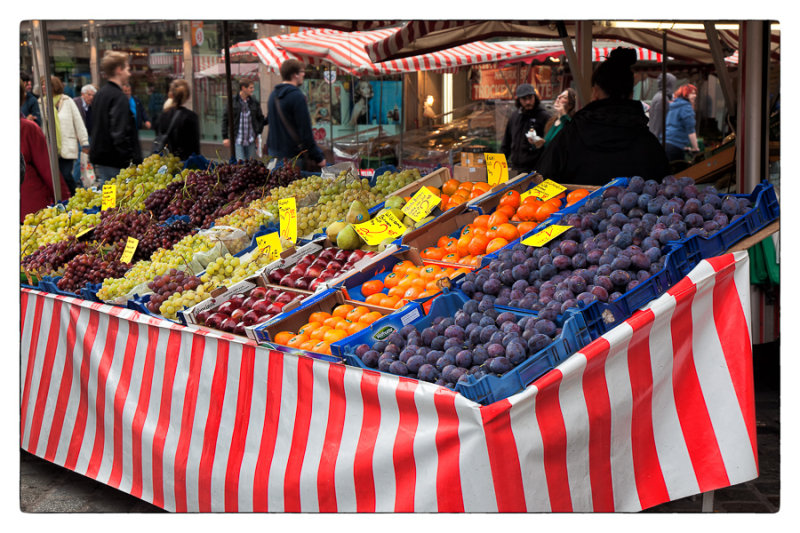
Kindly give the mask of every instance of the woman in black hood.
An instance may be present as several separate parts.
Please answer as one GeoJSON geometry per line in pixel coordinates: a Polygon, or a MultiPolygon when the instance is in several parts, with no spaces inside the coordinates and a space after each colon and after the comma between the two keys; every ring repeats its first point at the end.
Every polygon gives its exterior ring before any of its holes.
{"type": "Polygon", "coordinates": [[[618,47],[610,53],[608,58],[595,69],[592,78],[592,101],[576,113],[571,122],[565,125],[562,131],[545,149],[539,161],[538,170],[544,177],[569,184],[603,185],[617,177],[641,176],[647,179],[661,180],[668,172],[668,163],[662,146],[648,128],[648,120],[640,101],[631,100],[634,82],[631,67],[636,61],[636,52],[632,49],[618,47]]]}

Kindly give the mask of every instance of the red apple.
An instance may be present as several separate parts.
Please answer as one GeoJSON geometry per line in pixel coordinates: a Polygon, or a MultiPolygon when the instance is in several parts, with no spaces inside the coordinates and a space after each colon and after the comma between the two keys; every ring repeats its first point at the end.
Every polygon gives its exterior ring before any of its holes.
{"type": "Polygon", "coordinates": [[[196,320],[201,324],[205,324],[210,316],[214,313],[212,309],[207,309],[200,312],[196,315],[196,320]]]}
{"type": "Polygon", "coordinates": [[[275,303],[283,303],[283,304],[291,302],[294,298],[294,297],[293,293],[286,292],[282,292],[275,300],[274,299],[275,303]]]}
{"type": "Polygon", "coordinates": [[[356,261],[357,261],[365,257],[366,253],[364,250],[357,249],[352,251],[351,258],[356,256],[356,261]]]}
{"type": "Polygon", "coordinates": [[[222,322],[219,329],[228,332],[233,333],[238,323],[238,320],[229,317],[222,322]]]}
{"type": "Polygon", "coordinates": [[[336,254],[334,257],[334,261],[338,261],[341,263],[345,262],[349,257],[350,256],[350,252],[345,250],[340,249],[336,254]]]}
{"type": "Polygon", "coordinates": [[[244,322],[240,321],[236,325],[233,331],[234,334],[240,335],[242,336],[246,335],[244,322]]]}
{"type": "Polygon", "coordinates": [[[250,297],[259,298],[264,298],[265,294],[269,291],[266,287],[256,287],[251,291],[249,295],[250,297]]]}
{"type": "Polygon", "coordinates": [[[281,278],[287,274],[286,270],[281,268],[277,268],[269,272],[268,277],[270,283],[276,284],[280,282],[281,278]]]}
{"type": "Polygon", "coordinates": [[[218,313],[214,313],[210,315],[205,323],[207,326],[216,329],[220,329],[222,324],[228,318],[226,315],[218,313]]]}
{"type": "Polygon", "coordinates": [[[231,313],[230,317],[238,321],[242,319],[241,318],[245,313],[246,311],[242,308],[240,307],[231,312],[231,313]]]}
{"type": "Polygon", "coordinates": [[[324,267],[317,263],[313,263],[306,271],[306,276],[316,278],[319,276],[324,269],[324,267]]]}
{"type": "Polygon", "coordinates": [[[283,277],[280,281],[279,285],[289,287],[294,287],[295,285],[295,281],[299,277],[295,277],[291,274],[287,274],[287,275],[283,277]]]}
{"type": "Polygon", "coordinates": [[[308,290],[311,283],[316,279],[312,277],[302,277],[295,282],[295,288],[302,290],[308,290]]]}
{"type": "Polygon", "coordinates": [[[311,291],[315,291],[319,285],[325,281],[326,280],[324,280],[320,278],[316,278],[309,286],[309,290],[311,291]]]}
{"type": "Polygon", "coordinates": [[[260,315],[264,315],[273,304],[268,300],[264,299],[266,300],[261,300],[255,304],[252,309],[253,312],[257,312],[260,315]]]}
{"type": "Polygon", "coordinates": [[[239,308],[242,304],[247,297],[243,294],[236,294],[229,299],[229,302],[235,302],[239,308]]]}
{"type": "Polygon", "coordinates": [[[264,299],[270,301],[274,301],[283,292],[278,289],[271,288],[273,289],[269,289],[265,295],[264,299]]]}
{"type": "Polygon", "coordinates": [[[344,263],[338,260],[332,260],[328,265],[328,269],[334,270],[338,272],[340,270],[341,270],[344,263]]]}
{"type": "Polygon", "coordinates": [[[252,309],[253,305],[257,302],[261,300],[261,298],[253,298],[252,296],[248,296],[242,303],[241,308],[242,309],[246,312],[252,309]]]}
{"type": "Polygon", "coordinates": [[[319,259],[322,259],[327,261],[331,259],[336,255],[337,251],[337,249],[333,248],[325,248],[319,255],[319,259]]]}
{"type": "Polygon", "coordinates": [[[282,312],[282,308],[283,308],[285,304],[275,302],[277,303],[273,303],[265,310],[267,311],[263,314],[271,314],[276,315],[282,312]]]}
{"type": "Polygon", "coordinates": [[[233,311],[240,308],[242,304],[238,304],[229,300],[220,305],[215,312],[227,314],[229,317],[233,311]]]}
{"type": "Polygon", "coordinates": [[[254,310],[250,310],[242,316],[242,321],[246,327],[254,324],[262,320],[261,313],[254,310]]]}

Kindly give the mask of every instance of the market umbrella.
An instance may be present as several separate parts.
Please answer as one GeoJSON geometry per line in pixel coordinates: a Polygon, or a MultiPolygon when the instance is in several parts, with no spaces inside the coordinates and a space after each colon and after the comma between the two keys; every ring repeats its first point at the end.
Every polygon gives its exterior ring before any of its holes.
{"type": "MultiPolygon", "coordinates": [[[[253,79],[257,77],[259,65],[258,63],[231,63],[231,75],[232,75],[238,78],[243,78],[253,79]]],[[[209,67],[195,74],[195,77],[200,78],[222,77],[226,75],[225,66],[224,62],[220,62],[209,67]]]]}

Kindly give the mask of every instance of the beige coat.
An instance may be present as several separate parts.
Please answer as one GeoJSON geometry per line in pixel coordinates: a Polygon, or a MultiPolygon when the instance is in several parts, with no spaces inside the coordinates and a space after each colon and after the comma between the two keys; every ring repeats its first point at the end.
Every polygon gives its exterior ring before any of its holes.
{"type": "Polygon", "coordinates": [[[59,101],[58,110],[58,116],[60,123],[61,145],[59,156],[64,159],[76,160],[79,155],[79,141],[81,147],[89,145],[88,133],[77,106],[72,99],[66,95],[62,95],[59,101]]]}

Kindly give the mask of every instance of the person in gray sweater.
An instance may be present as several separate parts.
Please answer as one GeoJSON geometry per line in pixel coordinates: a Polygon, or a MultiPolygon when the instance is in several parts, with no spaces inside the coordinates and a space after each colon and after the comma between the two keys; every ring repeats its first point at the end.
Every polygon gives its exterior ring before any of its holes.
{"type": "Polygon", "coordinates": [[[663,145],[663,118],[667,115],[677,80],[673,74],[667,72],[666,76],[667,82],[667,101],[662,103],[663,91],[663,75],[659,75],[658,80],[658,90],[651,101],[650,106],[648,128],[663,145]]]}

